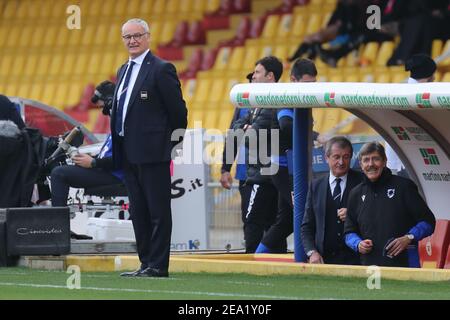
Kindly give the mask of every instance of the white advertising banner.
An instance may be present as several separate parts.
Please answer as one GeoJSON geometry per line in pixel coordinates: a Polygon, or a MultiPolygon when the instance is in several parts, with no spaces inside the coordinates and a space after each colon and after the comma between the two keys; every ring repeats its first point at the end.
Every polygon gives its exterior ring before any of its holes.
{"type": "Polygon", "coordinates": [[[402,84],[368,83],[317,83],[273,83],[239,84],[234,86],[230,93],[231,102],[237,107],[260,107],[283,108],[298,108],[325,107],[336,108],[340,107],[349,109],[356,108],[369,108],[401,110],[429,108],[450,109],[450,83],[402,84]]]}

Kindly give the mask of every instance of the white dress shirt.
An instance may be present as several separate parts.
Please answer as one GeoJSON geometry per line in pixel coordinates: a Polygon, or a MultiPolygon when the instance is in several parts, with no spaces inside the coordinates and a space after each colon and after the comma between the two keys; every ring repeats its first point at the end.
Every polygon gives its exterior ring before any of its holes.
{"type": "MultiPolygon", "coordinates": [[[[334,191],[334,190],[336,186],[336,181],[337,177],[334,176],[330,170],[329,181],[329,183],[332,196],[334,191]]],[[[341,190],[341,201],[345,190],[348,174],[344,174],[346,175],[339,177],[341,180],[340,184],[341,190]]]]}
{"type": "MultiPolygon", "coordinates": [[[[143,62],[145,57],[149,51],[149,49],[146,50],[146,51],[139,56],[133,59],[130,58],[128,64],[127,69],[122,79],[121,83],[117,92],[122,92],[123,88],[123,82],[125,81],[126,73],[128,70],[128,68],[130,61],[134,61],[136,63],[133,67],[126,94],[126,96],[123,108],[122,125],[122,129],[120,135],[123,136],[123,128],[130,98],[138,75],[143,62]]],[[[119,101],[120,97],[119,93],[116,98],[117,98],[117,104],[119,101]]]]}

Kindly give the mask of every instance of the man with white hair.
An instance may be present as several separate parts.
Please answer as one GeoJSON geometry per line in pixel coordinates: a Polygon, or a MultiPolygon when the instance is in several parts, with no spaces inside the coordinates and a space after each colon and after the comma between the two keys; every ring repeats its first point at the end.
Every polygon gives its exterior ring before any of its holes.
{"type": "Polygon", "coordinates": [[[113,102],[111,118],[111,128],[113,143],[113,159],[116,167],[124,167],[125,181],[130,201],[130,212],[136,239],[137,250],[141,264],[140,268],[133,272],[124,272],[121,276],[144,277],[168,277],[168,271],[172,225],[171,208],[171,181],[170,172],[171,150],[175,143],[171,141],[172,133],[178,129],[184,130],[187,126],[187,110],[182,95],[180,83],[174,65],[155,56],[149,51],[150,31],[147,23],[140,19],[130,19],[122,27],[122,38],[129,55],[129,60],[119,68],[117,75],[117,84],[113,102]]]}

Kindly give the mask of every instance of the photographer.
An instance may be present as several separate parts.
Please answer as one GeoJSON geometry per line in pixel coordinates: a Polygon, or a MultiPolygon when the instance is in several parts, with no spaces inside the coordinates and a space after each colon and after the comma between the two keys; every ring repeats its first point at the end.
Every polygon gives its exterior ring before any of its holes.
{"type": "MultiPolygon", "coordinates": [[[[77,152],[70,157],[75,165],[69,165],[59,166],[53,169],[51,173],[52,206],[67,206],[67,199],[70,187],[79,188],[87,188],[121,184],[123,183],[123,174],[122,170],[113,170],[112,151],[112,144],[111,135],[108,135],[106,140],[97,156],[93,157],[87,154],[81,154],[77,152]]],[[[93,103],[97,103],[98,105],[103,107],[103,113],[108,116],[111,107],[115,86],[113,82],[105,81],[96,87],[94,95],[91,99],[93,103]]]]}

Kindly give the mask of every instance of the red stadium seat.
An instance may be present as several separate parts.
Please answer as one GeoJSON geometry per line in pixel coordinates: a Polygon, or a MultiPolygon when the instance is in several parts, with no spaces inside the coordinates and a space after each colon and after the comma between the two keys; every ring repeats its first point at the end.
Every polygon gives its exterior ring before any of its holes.
{"type": "Polygon", "coordinates": [[[444,266],[444,269],[450,269],[450,244],[449,247],[447,249],[447,254],[444,266]]]}
{"type": "Polygon", "coordinates": [[[250,30],[249,37],[253,39],[256,38],[260,37],[261,34],[267,17],[266,15],[259,17],[253,21],[252,25],[250,30]]]}
{"type": "Polygon", "coordinates": [[[250,34],[251,22],[250,18],[246,16],[241,19],[240,24],[239,24],[234,37],[230,39],[222,41],[219,43],[219,47],[223,47],[230,46],[232,47],[237,46],[241,46],[245,44],[245,40],[249,37],[250,34]]]}
{"type": "Polygon", "coordinates": [[[194,21],[189,25],[189,29],[187,33],[186,42],[189,45],[199,45],[206,44],[206,34],[205,30],[201,21],[194,21]]]}
{"type": "Polygon", "coordinates": [[[203,56],[203,50],[200,48],[198,48],[194,50],[188,63],[187,69],[180,73],[179,76],[182,79],[191,79],[196,77],[196,73],[200,70],[202,64],[203,56]]]}
{"type": "Polygon", "coordinates": [[[233,6],[234,4],[233,13],[247,13],[251,12],[251,1],[249,0],[235,0],[233,4],[233,6]]]}
{"type": "Polygon", "coordinates": [[[202,71],[211,69],[213,66],[215,62],[219,49],[220,48],[214,48],[212,49],[211,49],[205,54],[201,65],[201,69],[202,71]]]}
{"type": "Polygon", "coordinates": [[[422,268],[443,268],[445,260],[447,256],[447,252],[450,242],[450,220],[437,220],[435,230],[433,234],[429,237],[425,238],[419,242],[419,251],[421,264],[422,268]]]}

